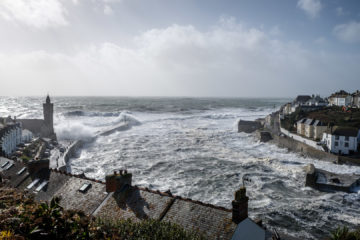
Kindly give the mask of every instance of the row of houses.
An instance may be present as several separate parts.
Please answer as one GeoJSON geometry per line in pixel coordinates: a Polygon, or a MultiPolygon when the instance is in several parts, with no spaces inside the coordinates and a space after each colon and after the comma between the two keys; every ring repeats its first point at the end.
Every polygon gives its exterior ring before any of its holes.
{"type": "Polygon", "coordinates": [[[0,118],[0,156],[9,156],[16,150],[19,145],[20,144],[28,142],[33,138],[33,134],[28,130],[23,130],[22,127],[21,123],[17,122],[16,119],[12,119],[10,116],[6,118],[0,118]]]}
{"type": "Polygon", "coordinates": [[[86,214],[107,221],[116,221],[128,219],[137,222],[147,219],[154,219],[178,224],[188,231],[198,232],[208,239],[226,239],[231,240],[251,239],[255,240],[276,239],[274,235],[259,224],[248,218],[248,198],[246,194],[246,188],[242,187],[237,191],[231,204],[233,208],[229,209],[174,195],[170,191],[162,192],[136,186],[132,182],[132,174],[124,170],[116,171],[106,176],[105,182],[88,178],[83,175],[74,175],[54,169],[49,169],[49,160],[32,160],[26,165],[21,162],[0,157],[0,178],[7,186],[17,188],[32,193],[36,201],[49,201],[55,196],[61,196],[60,205],[66,209],[80,210],[86,214]]]}
{"type": "Polygon", "coordinates": [[[330,105],[339,106],[345,106],[356,107],[360,107],[360,91],[358,90],[351,94],[343,90],[341,90],[339,91],[334,93],[328,97],[329,103],[330,105]]]}
{"type": "Polygon", "coordinates": [[[360,138],[360,130],[356,128],[346,127],[330,126],[326,123],[319,120],[303,118],[296,123],[297,133],[299,135],[319,142],[320,145],[323,145],[325,151],[326,151],[338,154],[349,154],[353,153],[358,152],[359,148],[360,138]]]}
{"type": "Polygon", "coordinates": [[[360,91],[358,90],[351,94],[343,90],[338,91],[332,94],[327,98],[321,98],[320,95],[300,95],[295,98],[293,102],[289,102],[282,107],[282,114],[288,115],[296,111],[300,107],[304,111],[310,111],[320,109],[327,106],[343,106],[360,108],[360,91]]]}

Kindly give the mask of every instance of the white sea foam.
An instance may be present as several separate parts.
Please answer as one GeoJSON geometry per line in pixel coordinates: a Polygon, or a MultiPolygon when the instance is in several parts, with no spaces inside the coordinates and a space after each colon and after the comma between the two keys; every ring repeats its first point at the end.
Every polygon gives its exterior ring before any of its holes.
{"type": "Polygon", "coordinates": [[[95,131],[97,130],[91,127],[87,126],[80,122],[66,121],[65,121],[55,125],[55,131],[59,140],[85,140],[89,139],[95,135],[95,131]]]}
{"type": "MultiPolygon", "coordinates": [[[[261,217],[266,225],[299,237],[316,239],[326,236],[338,223],[351,226],[360,222],[360,194],[336,193],[324,193],[304,186],[304,167],[311,162],[318,168],[333,172],[347,174],[360,173],[360,167],[340,165],[308,158],[267,143],[261,143],[251,134],[237,133],[237,123],[239,119],[250,120],[265,116],[273,110],[269,104],[256,108],[216,108],[208,107],[208,110],[191,109],[187,108],[183,112],[177,111],[185,104],[180,101],[179,106],[170,107],[166,106],[162,109],[158,109],[148,102],[137,100],[135,105],[123,104],[121,108],[114,104],[113,99],[103,100],[108,104],[100,104],[98,100],[88,103],[86,99],[74,99],[72,102],[67,99],[57,104],[60,110],[55,117],[55,129],[59,138],[86,138],[98,132],[126,121],[134,125],[129,130],[115,132],[105,137],[99,137],[93,142],[86,145],[79,158],[71,160],[71,170],[75,173],[84,173],[90,177],[102,179],[115,169],[126,168],[133,173],[134,184],[164,191],[169,189],[175,194],[230,208],[234,191],[241,185],[244,177],[249,199],[250,217],[261,217]],[[70,111],[84,111],[76,116],[69,116],[63,114],[70,111]],[[131,112],[123,110],[130,108],[131,112]]],[[[41,108],[36,105],[35,100],[23,105],[17,113],[41,116],[41,108]],[[28,111],[35,108],[34,112],[28,111]],[[25,106],[29,106],[27,111],[25,106]]],[[[11,105],[14,109],[20,105],[15,102],[11,105]]]]}

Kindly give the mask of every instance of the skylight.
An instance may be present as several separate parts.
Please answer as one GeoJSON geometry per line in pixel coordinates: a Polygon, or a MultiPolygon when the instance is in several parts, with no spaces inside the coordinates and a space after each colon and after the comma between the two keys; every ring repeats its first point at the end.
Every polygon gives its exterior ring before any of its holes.
{"type": "Polygon", "coordinates": [[[83,193],[87,192],[87,191],[91,186],[91,184],[90,183],[87,183],[83,184],[79,190],[79,191],[83,193]]]}
{"type": "Polygon", "coordinates": [[[48,181],[44,181],[34,190],[37,192],[41,191],[48,183],[48,181]]]}
{"type": "Polygon", "coordinates": [[[38,177],[37,179],[36,179],[31,183],[27,186],[27,189],[30,189],[34,187],[40,180],[38,177]]]}

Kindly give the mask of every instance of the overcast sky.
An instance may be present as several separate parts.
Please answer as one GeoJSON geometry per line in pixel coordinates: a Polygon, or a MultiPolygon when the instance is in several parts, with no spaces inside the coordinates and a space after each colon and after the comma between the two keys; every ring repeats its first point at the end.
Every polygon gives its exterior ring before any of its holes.
{"type": "Polygon", "coordinates": [[[342,89],[353,91],[360,88],[360,0],[175,0],[0,0],[0,95],[63,95],[160,96],[288,97],[298,94],[316,94],[327,95],[336,90],[342,89]]]}

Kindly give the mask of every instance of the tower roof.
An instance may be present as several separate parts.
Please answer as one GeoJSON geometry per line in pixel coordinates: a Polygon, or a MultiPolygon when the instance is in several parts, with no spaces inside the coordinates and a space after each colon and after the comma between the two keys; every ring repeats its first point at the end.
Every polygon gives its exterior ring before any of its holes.
{"type": "Polygon", "coordinates": [[[49,95],[47,95],[46,100],[47,105],[49,103],[51,103],[49,95]]]}

